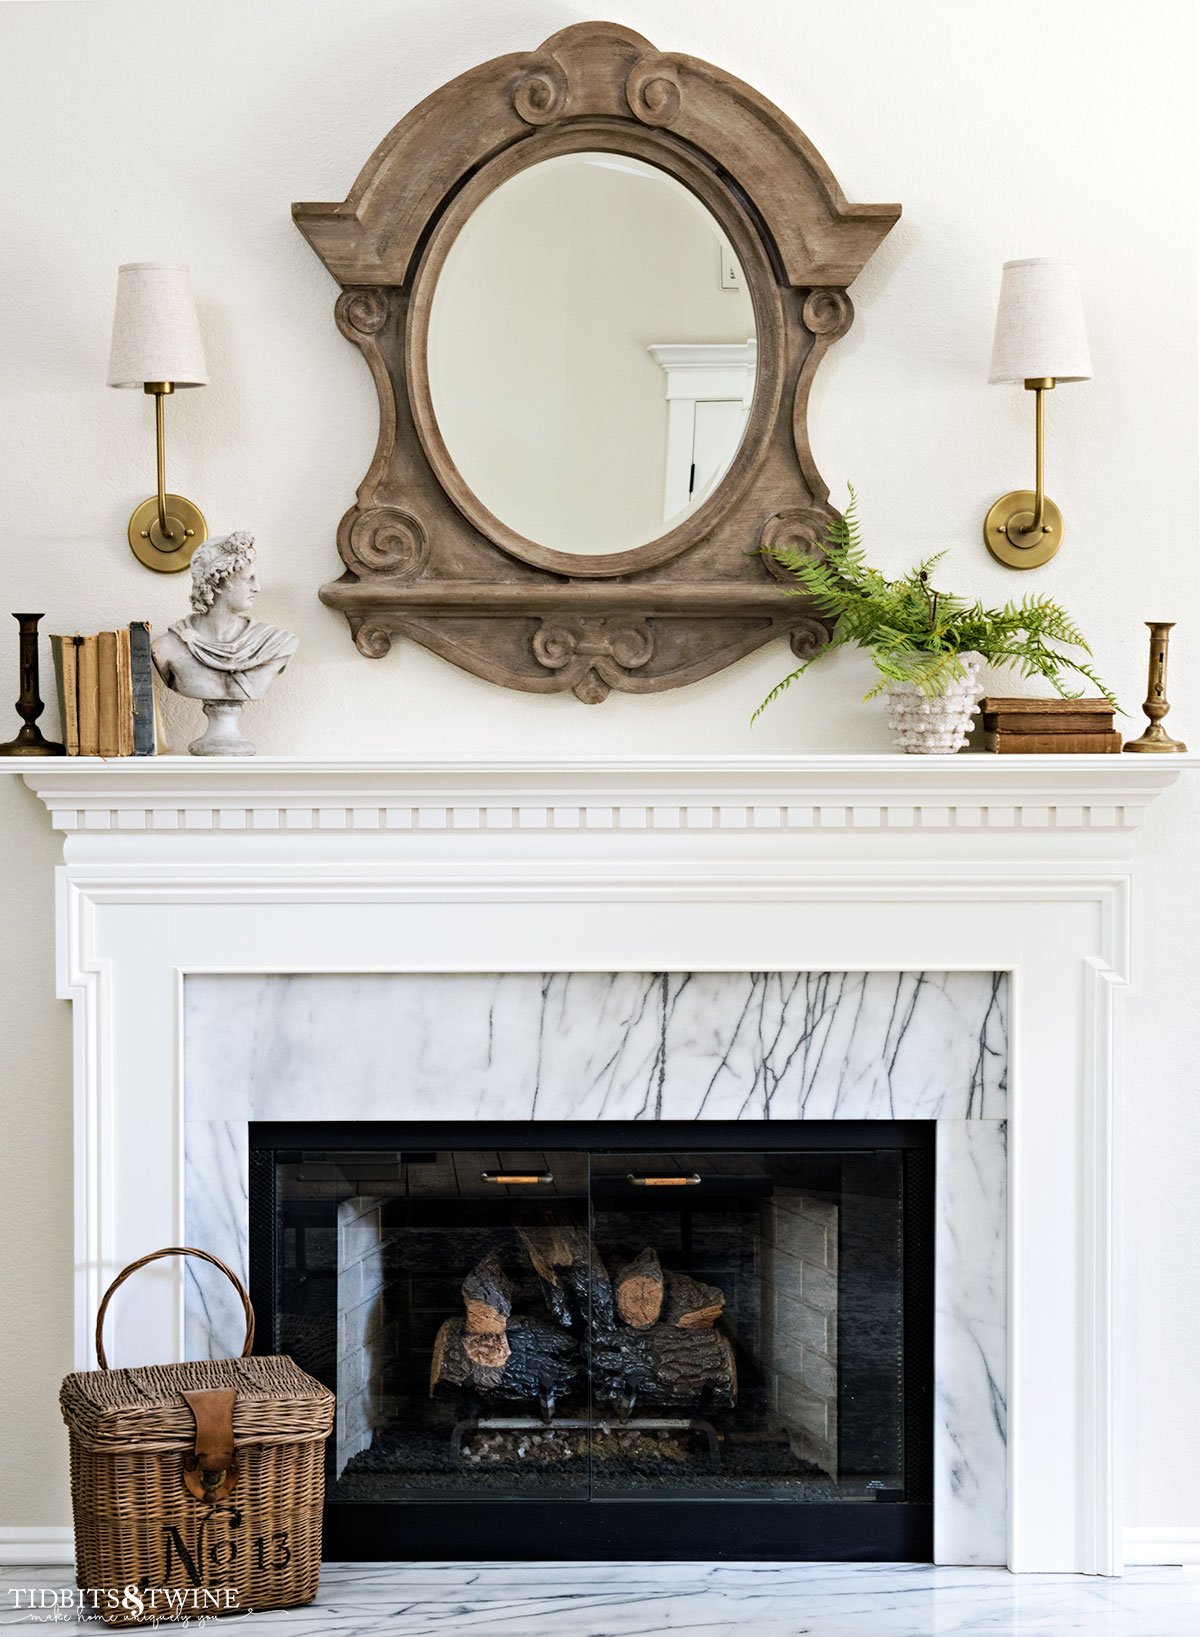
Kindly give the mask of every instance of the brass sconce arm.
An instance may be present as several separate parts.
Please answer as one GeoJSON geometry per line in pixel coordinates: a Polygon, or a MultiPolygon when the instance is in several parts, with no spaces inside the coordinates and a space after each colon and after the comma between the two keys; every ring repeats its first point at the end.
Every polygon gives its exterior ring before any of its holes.
{"type": "Polygon", "coordinates": [[[1035,395],[1035,491],[1013,491],[1001,497],[989,510],[984,525],[984,537],[990,554],[1008,567],[1026,569],[1041,565],[1055,555],[1062,541],[1063,519],[1058,507],[1045,494],[1044,469],[1045,418],[1044,393],[1054,389],[1057,381],[1052,377],[1025,378],[1024,387],[1035,395]]]}
{"type": "Polygon", "coordinates": [[[144,382],[143,391],[154,398],[156,449],[156,495],[138,505],[130,519],[128,535],[131,548],[143,564],[161,572],[175,572],[187,567],[195,549],[207,536],[206,522],[199,508],[184,497],[167,493],[165,478],[165,398],[175,392],[175,382],[157,380],[144,382]]]}
{"type": "Polygon", "coordinates": [[[172,520],[167,516],[165,484],[165,440],[163,399],[166,395],[174,392],[173,382],[146,382],[144,386],[144,392],[155,397],[156,433],[157,507],[159,529],[165,539],[171,540],[175,538],[172,527],[172,520]]]}
{"type": "Polygon", "coordinates": [[[1033,390],[1035,394],[1036,486],[1036,499],[1034,516],[1028,532],[1031,538],[1028,544],[1032,545],[1048,529],[1045,520],[1044,459],[1044,393],[1055,388],[1054,378],[1037,378],[1025,381],[1026,390],[1033,390]]]}

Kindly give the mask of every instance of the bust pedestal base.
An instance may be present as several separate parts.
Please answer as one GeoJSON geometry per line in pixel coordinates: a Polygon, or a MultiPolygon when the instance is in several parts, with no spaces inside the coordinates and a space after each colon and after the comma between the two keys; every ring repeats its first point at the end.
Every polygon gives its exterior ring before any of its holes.
{"type": "Polygon", "coordinates": [[[198,756],[220,755],[253,756],[256,750],[254,743],[245,738],[240,729],[241,702],[223,701],[203,701],[203,710],[209,722],[204,734],[189,745],[190,754],[198,756]]]}

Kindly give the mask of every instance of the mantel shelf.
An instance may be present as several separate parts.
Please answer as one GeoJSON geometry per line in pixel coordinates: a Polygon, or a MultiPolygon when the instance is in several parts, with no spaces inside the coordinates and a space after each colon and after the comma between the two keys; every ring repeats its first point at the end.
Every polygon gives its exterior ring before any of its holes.
{"type": "Polygon", "coordinates": [[[909,757],[895,752],[772,756],[434,760],[385,755],[358,759],[308,757],[198,758],[172,756],[114,761],[86,758],[9,761],[3,770],[21,774],[64,833],[160,831],[534,831],[924,830],[1131,830],[1152,801],[1184,772],[1200,766],[1200,756],[1150,757],[1122,755],[909,757]]]}

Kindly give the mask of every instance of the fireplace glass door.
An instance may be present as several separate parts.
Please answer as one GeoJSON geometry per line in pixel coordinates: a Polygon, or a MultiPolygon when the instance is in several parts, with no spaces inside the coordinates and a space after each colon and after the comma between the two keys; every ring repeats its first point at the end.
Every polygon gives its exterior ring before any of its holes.
{"type": "MultiPolygon", "coordinates": [[[[931,1153],[927,1145],[812,1144],[748,1144],[536,1146],[275,1147],[253,1168],[269,1228],[269,1279],[258,1243],[256,1297],[269,1281],[274,1321],[270,1346],[290,1353],[337,1392],[337,1413],[328,1471],[330,1508],[377,1519],[386,1507],[452,1518],[441,1503],[479,1502],[491,1518],[501,1505],[603,1505],[614,1518],[640,1508],[702,1502],[869,1509],[927,1500],[932,1342],[931,1153]]],[[[695,1528],[709,1514],[693,1506],[695,1528]]]]}

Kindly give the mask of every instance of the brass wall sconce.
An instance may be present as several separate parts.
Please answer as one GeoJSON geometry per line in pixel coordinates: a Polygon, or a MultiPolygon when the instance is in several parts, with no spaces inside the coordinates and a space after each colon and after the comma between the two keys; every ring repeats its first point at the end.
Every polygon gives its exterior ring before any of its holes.
{"type": "Polygon", "coordinates": [[[988,511],[984,526],[984,540],[992,557],[1012,568],[1031,569],[1054,557],[1063,539],[1063,518],[1058,506],[1044,494],[1044,396],[1059,383],[1091,379],[1092,370],[1075,265],[1046,257],[1004,263],[989,383],[1020,383],[1035,394],[1036,484],[1034,491],[1013,491],[999,498],[988,511]]]}
{"type": "Polygon", "coordinates": [[[194,550],[207,538],[206,522],[199,508],[185,497],[165,492],[164,400],[177,389],[207,385],[208,378],[187,267],[181,264],[139,263],[119,267],[108,384],[120,388],[140,387],[155,400],[157,493],[134,508],[128,529],[129,546],[142,563],[159,572],[178,572],[188,567],[194,550]]]}

